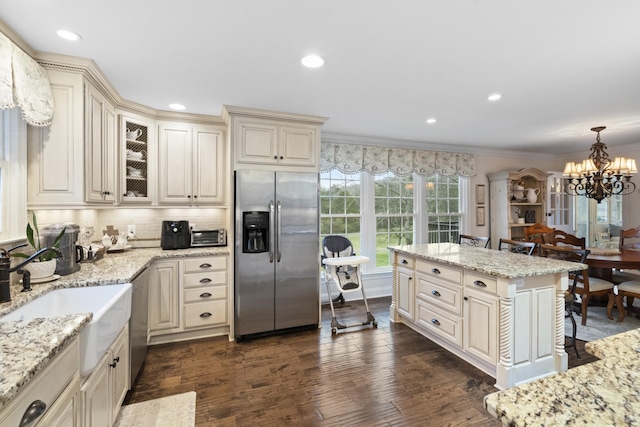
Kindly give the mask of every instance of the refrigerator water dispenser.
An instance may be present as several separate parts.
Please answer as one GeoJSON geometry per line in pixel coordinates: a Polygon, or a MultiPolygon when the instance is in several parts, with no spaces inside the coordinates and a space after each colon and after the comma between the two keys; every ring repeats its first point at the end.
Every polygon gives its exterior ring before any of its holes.
{"type": "Polygon", "coordinates": [[[243,238],[242,240],[244,253],[260,253],[269,251],[269,212],[260,212],[252,211],[250,212],[243,212],[243,238]]]}

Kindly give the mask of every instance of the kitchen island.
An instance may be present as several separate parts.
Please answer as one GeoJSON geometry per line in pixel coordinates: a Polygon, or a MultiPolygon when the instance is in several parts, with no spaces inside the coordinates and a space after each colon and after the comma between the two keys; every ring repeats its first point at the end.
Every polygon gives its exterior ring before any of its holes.
{"type": "Polygon", "coordinates": [[[582,264],[447,243],[437,244],[391,246],[394,272],[392,299],[390,310],[391,321],[403,323],[495,378],[497,388],[504,389],[567,370],[568,357],[564,349],[564,294],[568,285],[567,272],[588,268],[582,264]]]}
{"type": "Polygon", "coordinates": [[[583,365],[562,373],[503,391],[490,394],[485,397],[485,406],[489,413],[497,418],[503,425],[516,426],[586,425],[601,426],[631,426],[640,424],[640,396],[637,391],[640,380],[640,330],[636,329],[585,344],[586,352],[603,359],[598,361],[583,365]]]}
{"type": "MultiPolygon", "coordinates": [[[[92,320],[92,313],[85,313],[54,318],[4,322],[0,323],[0,411],[6,405],[42,371],[80,332],[85,324],[92,320]]],[[[109,253],[101,260],[91,263],[82,263],[79,271],[52,282],[32,285],[32,292],[21,292],[22,284],[14,284],[11,289],[11,301],[0,305],[0,316],[8,313],[40,296],[56,289],[87,286],[97,286],[131,282],[135,278],[154,261],[171,258],[196,257],[228,255],[230,251],[226,248],[197,248],[169,251],[158,248],[131,249],[121,253],[109,253]]]]}

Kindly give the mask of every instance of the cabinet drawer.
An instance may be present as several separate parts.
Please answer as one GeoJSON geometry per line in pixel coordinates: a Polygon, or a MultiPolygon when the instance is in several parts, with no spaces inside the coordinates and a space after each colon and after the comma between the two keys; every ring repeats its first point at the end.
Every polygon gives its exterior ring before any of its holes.
{"type": "Polygon", "coordinates": [[[448,341],[452,342],[456,345],[461,347],[463,338],[462,329],[462,318],[453,314],[444,312],[425,302],[420,300],[416,300],[417,316],[417,324],[427,330],[434,333],[448,341]]]}
{"type": "Polygon", "coordinates": [[[208,286],[213,285],[225,285],[227,281],[227,275],[226,271],[213,271],[209,272],[184,274],[184,288],[208,286]]]}
{"type": "Polygon", "coordinates": [[[58,397],[64,390],[76,374],[79,366],[79,357],[78,340],[74,339],[72,343],[47,366],[44,371],[35,377],[30,384],[13,399],[7,407],[0,411],[0,426],[18,426],[25,412],[34,401],[40,400],[46,404],[46,409],[45,414],[51,408],[58,397]]]}
{"type": "Polygon", "coordinates": [[[497,279],[490,276],[476,275],[472,273],[465,273],[465,277],[464,281],[465,287],[473,289],[481,290],[495,294],[497,290],[497,279]]]}
{"type": "Polygon", "coordinates": [[[216,301],[211,301],[189,304],[184,305],[185,315],[185,328],[212,326],[218,324],[226,324],[226,308],[227,302],[224,300],[220,300],[216,301]]]}
{"type": "Polygon", "coordinates": [[[226,286],[210,286],[207,287],[192,289],[185,290],[184,294],[185,298],[184,300],[186,303],[193,302],[208,301],[218,299],[226,299],[226,286]]]}
{"type": "Polygon", "coordinates": [[[409,269],[413,269],[414,267],[414,262],[415,264],[414,258],[396,253],[395,256],[398,267],[401,267],[409,269]]]}
{"type": "Polygon", "coordinates": [[[211,257],[190,259],[186,259],[183,261],[184,265],[184,273],[197,272],[220,270],[226,270],[226,256],[222,256],[220,257],[211,257]]]}
{"type": "Polygon", "coordinates": [[[461,270],[455,268],[442,265],[425,261],[418,260],[416,263],[416,270],[428,276],[436,277],[447,280],[457,283],[461,283],[462,279],[462,275],[461,270]]]}
{"type": "Polygon", "coordinates": [[[438,281],[433,281],[432,278],[421,273],[416,273],[417,288],[416,295],[436,306],[452,312],[460,316],[462,312],[462,286],[438,281]]]}

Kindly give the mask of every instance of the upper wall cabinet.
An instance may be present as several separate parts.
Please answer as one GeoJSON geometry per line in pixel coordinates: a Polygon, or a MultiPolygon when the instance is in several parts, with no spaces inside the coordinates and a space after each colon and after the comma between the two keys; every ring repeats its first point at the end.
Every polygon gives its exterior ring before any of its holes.
{"type": "Polygon", "coordinates": [[[150,204],[155,202],[157,171],[156,165],[157,159],[157,146],[155,136],[155,122],[140,116],[128,114],[120,116],[120,183],[121,189],[120,200],[122,204],[136,203],[150,204]]]}
{"type": "Polygon", "coordinates": [[[86,176],[86,201],[96,203],[108,203],[112,204],[116,203],[117,187],[117,137],[116,114],[114,106],[106,100],[104,96],[91,85],[85,82],[86,101],[85,106],[85,122],[86,176]]]}
{"type": "Polygon", "coordinates": [[[229,126],[231,145],[233,152],[234,169],[244,169],[251,168],[266,169],[319,171],[320,137],[320,127],[327,119],[322,117],[283,113],[228,106],[224,106],[223,111],[223,117],[229,126]]]}
{"type": "Polygon", "coordinates": [[[226,178],[226,171],[224,159],[224,131],[221,127],[168,122],[159,122],[158,130],[159,146],[159,204],[201,205],[224,204],[223,183],[226,178]]]}
{"type": "Polygon", "coordinates": [[[28,127],[27,157],[28,161],[28,208],[57,206],[58,207],[84,205],[83,185],[84,179],[84,90],[83,85],[84,79],[81,74],[47,68],[53,94],[55,109],[52,125],[48,127],[28,127]]]}

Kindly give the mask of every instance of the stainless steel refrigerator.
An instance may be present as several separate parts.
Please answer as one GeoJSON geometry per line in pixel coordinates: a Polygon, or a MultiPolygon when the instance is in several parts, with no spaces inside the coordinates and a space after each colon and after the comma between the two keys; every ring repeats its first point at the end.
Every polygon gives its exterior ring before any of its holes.
{"type": "Polygon", "coordinates": [[[243,170],[235,172],[235,335],[238,341],[246,337],[303,327],[318,327],[319,317],[319,244],[318,173],[307,173],[243,170]]]}

